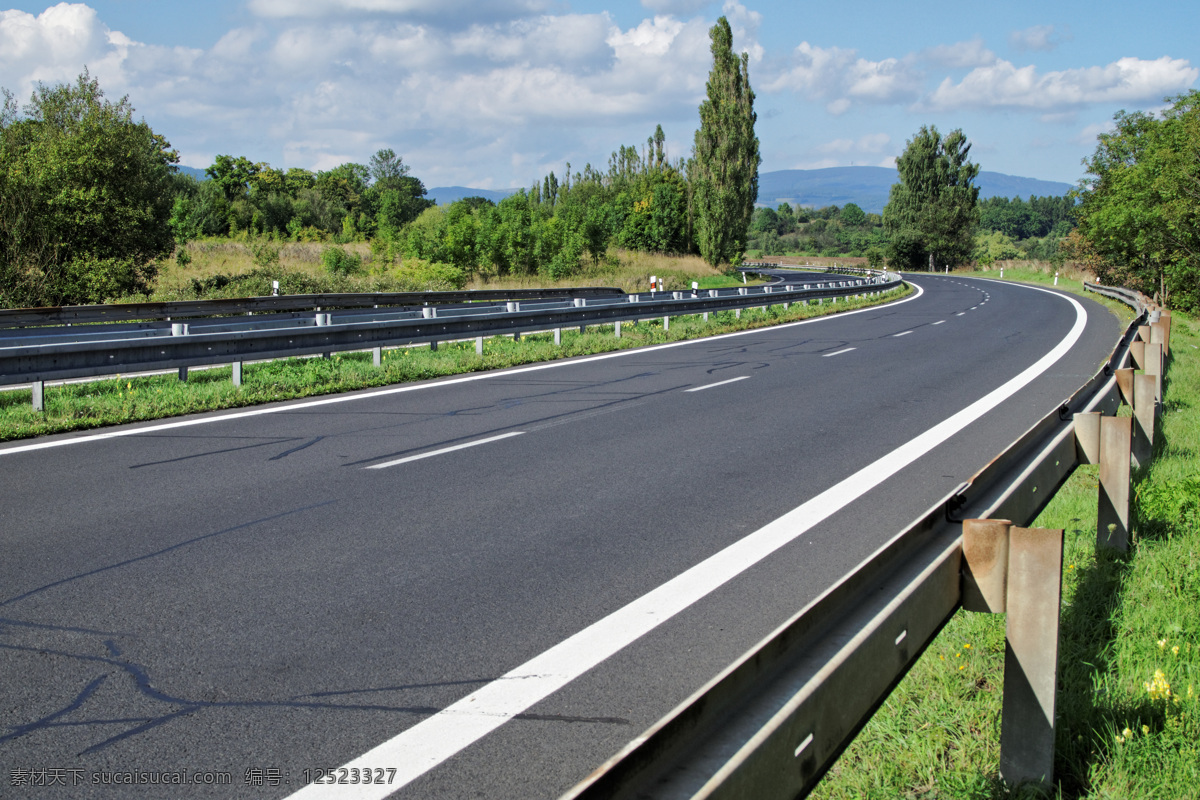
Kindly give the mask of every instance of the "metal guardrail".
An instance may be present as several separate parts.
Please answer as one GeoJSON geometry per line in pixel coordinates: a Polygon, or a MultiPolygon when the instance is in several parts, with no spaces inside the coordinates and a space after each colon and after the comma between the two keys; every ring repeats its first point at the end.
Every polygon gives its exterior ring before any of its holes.
{"type": "MultiPolygon", "coordinates": [[[[1115,294],[1133,305],[1139,314],[1118,342],[1105,366],[1057,409],[1037,423],[966,484],[942,500],[836,584],[563,796],[563,800],[592,800],[618,798],[795,798],[811,790],[964,601],[963,521],[973,518],[1031,523],[1081,460],[1072,414],[1084,412],[1114,413],[1125,393],[1115,373],[1129,361],[1132,342],[1147,314],[1148,300],[1123,289],[1115,294]]],[[[1053,748],[1053,680],[1051,676],[1050,743],[1053,748]]],[[[1058,602],[1055,594],[1053,637],[1057,637],[1058,602]]],[[[1128,443],[1123,460],[1129,466],[1128,443]]]]}
{"type": "Polygon", "coordinates": [[[51,307],[24,309],[0,309],[0,328],[145,320],[166,320],[254,313],[357,308],[437,305],[477,302],[616,297],[624,296],[622,289],[607,287],[581,287],[577,288],[521,290],[487,290],[387,293],[327,293],[229,299],[51,307]]]}
{"type": "Polygon", "coordinates": [[[828,285],[769,286],[700,292],[661,292],[648,300],[640,295],[602,297],[589,305],[588,298],[576,297],[569,308],[520,309],[520,303],[482,313],[479,307],[456,309],[453,316],[438,316],[435,307],[424,307],[419,317],[353,320],[335,322],[330,314],[320,313],[298,325],[279,327],[266,318],[254,317],[255,322],[240,321],[251,329],[192,333],[185,324],[115,335],[92,341],[77,338],[86,331],[73,329],[72,342],[24,344],[12,338],[13,346],[0,346],[0,385],[35,383],[34,406],[38,406],[39,390],[45,381],[143,371],[194,367],[254,360],[348,351],[610,323],[839,298],[894,289],[903,283],[899,275],[883,273],[852,280],[833,281],[828,285]]]}

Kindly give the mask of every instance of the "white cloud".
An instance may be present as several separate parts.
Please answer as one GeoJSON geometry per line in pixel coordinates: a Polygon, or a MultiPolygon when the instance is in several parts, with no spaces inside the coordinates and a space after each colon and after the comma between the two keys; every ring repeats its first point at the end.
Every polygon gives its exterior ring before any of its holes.
{"type": "Polygon", "coordinates": [[[1070,39],[1069,33],[1061,32],[1053,25],[1037,25],[1021,30],[1011,32],[1008,37],[1009,45],[1020,52],[1029,51],[1048,52],[1054,50],[1062,42],[1070,39]]]}
{"type": "Polygon", "coordinates": [[[1112,132],[1115,128],[1115,123],[1110,120],[1102,123],[1093,124],[1086,126],[1071,140],[1077,144],[1089,146],[1095,146],[1097,142],[1097,138],[1102,134],[1112,132]]]}
{"type": "Polygon", "coordinates": [[[356,14],[385,15],[424,19],[440,19],[450,23],[458,19],[478,21],[482,19],[514,19],[543,11],[550,5],[542,0],[249,0],[248,6],[251,12],[261,17],[274,19],[343,17],[356,14]]]}
{"type": "Polygon", "coordinates": [[[970,40],[949,45],[941,45],[927,49],[920,55],[926,60],[936,64],[955,69],[980,67],[992,64],[997,60],[996,54],[987,48],[982,39],[978,37],[970,40]]]}
{"type": "Polygon", "coordinates": [[[1151,61],[1130,57],[1120,59],[1108,65],[1051,72],[1039,75],[1035,66],[1018,67],[1002,59],[993,65],[974,69],[957,85],[948,77],[926,100],[924,104],[933,109],[952,109],[972,107],[999,107],[1060,110],[1069,107],[1097,103],[1143,102],[1188,89],[1200,76],[1200,69],[1191,66],[1188,60],[1164,57],[1151,61]]]}
{"type": "Polygon", "coordinates": [[[790,90],[816,100],[827,100],[827,111],[836,115],[847,111],[854,102],[889,103],[910,101],[918,97],[924,78],[911,59],[887,58],[876,62],[858,57],[856,51],[837,48],[822,48],[803,42],[792,52],[791,65],[766,85],[767,91],[790,90]]]}
{"type": "Polygon", "coordinates": [[[683,15],[697,12],[711,4],[711,0],[641,0],[642,6],[658,14],[664,14],[683,15]]]}

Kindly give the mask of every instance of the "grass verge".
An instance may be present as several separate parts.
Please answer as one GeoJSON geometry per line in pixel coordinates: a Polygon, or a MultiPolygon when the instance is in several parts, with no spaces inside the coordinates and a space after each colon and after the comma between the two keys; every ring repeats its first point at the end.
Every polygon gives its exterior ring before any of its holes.
{"type": "Polygon", "coordinates": [[[500,335],[486,340],[483,357],[475,354],[474,341],[443,343],[433,352],[428,346],[387,349],[381,369],[373,366],[370,353],[339,353],[330,358],[293,358],[245,365],[242,387],[232,386],[230,367],[191,371],[186,384],[172,375],[131,377],[47,387],[44,413],[33,411],[30,390],[0,392],[0,441],[232,408],[401,383],[696,338],[796,321],[889,302],[912,292],[907,286],[882,296],[815,305],[792,302],[788,311],[779,305],[744,310],[739,319],[733,311],[714,312],[706,323],[701,315],[674,317],[665,331],[661,319],[637,324],[623,323],[620,339],[615,336],[613,324],[590,326],[584,335],[575,328],[563,328],[561,346],[556,346],[550,333],[525,335],[518,341],[500,335]]]}
{"type": "MultiPolygon", "coordinates": [[[[1153,462],[1135,473],[1135,542],[1128,556],[1095,551],[1095,533],[1098,478],[1095,466],[1079,467],[1033,525],[1066,530],[1060,645],[1055,798],[1200,798],[1200,469],[1196,462],[1200,447],[1200,327],[1195,320],[1176,313],[1161,429],[1153,462]]],[[[952,619],[814,792],[816,798],[999,798],[1039,794],[1011,791],[997,779],[1004,644],[1004,616],[960,613],[952,619]]]]}

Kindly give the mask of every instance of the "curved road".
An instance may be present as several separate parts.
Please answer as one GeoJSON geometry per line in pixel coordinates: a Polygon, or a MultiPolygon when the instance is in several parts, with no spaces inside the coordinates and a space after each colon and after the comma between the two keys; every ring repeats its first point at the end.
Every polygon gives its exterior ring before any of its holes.
{"type": "MultiPolygon", "coordinates": [[[[392,741],[374,776],[405,797],[555,797],[579,780],[980,467],[1094,373],[1120,334],[1117,319],[1092,302],[1005,282],[913,275],[921,295],[889,306],[734,335],[480,375],[0,447],[0,797],[162,797],[163,787],[106,784],[131,771],[202,782],[228,772],[229,785],[172,786],[170,797],[286,797],[312,778],[392,741]],[[860,497],[687,603],[582,666],[554,661],[546,674],[505,676],[810,500],[1011,380],[1045,355],[1081,322],[1084,333],[1070,351],[1021,391],[860,497]],[[470,714],[469,701],[486,695],[512,708],[470,714]],[[561,688],[539,695],[529,688],[552,672],[561,688]],[[25,790],[39,776],[67,784],[25,790]]],[[[383,796],[386,786],[345,788],[351,796],[383,796]]],[[[597,642],[623,641],[615,628],[597,642]]]]}

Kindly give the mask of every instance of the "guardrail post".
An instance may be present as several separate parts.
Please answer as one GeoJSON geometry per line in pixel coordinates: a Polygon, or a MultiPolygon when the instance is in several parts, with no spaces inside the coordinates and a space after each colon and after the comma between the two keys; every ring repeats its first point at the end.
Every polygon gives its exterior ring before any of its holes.
{"type": "Polygon", "coordinates": [[[1055,704],[1063,547],[1063,530],[1015,528],[1008,520],[966,520],[963,524],[963,560],[962,603],[964,610],[1007,614],[1003,704],[1001,723],[1001,777],[1009,784],[1037,783],[1046,786],[1052,782],[1055,735],[1055,704]]]}
{"type": "Polygon", "coordinates": [[[1100,464],[1101,452],[1101,412],[1083,412],[1074,414],[1073,421],[1076,443],[1077,456],[1080,463],[1089,464],[1100,464]]]}
{"type": "Polygon", "coordinates": [[[1152,456],[1157,409],[1156,394],[1156,379],[1154,375],[1136,374],[1134,378],[1134,393],[1133,416],[1134,421],[1133,440],[1133,462],[1140,467],[1148,464],[1152,456]]]}
{"type": "Polygon", "coordinates": [[[1047,786],[1052,784],[1055,735],[1055,709],[1063,547],[1063,530],[1014,528],[1010,529],[1004,693],[1001,726],[1000,776],[1010,784],[1035,783],[1047,786]]]}
{"type": "Polygon", "coordinates": [[[1130,343],[1129,350],[1134,368],[1139,369],[1144,369],[1145,357],[1145,352],[1146,342],[1139,340],[1135,340],[1130,343]]]}
{"type": "Polygon", "coordinates": [[[34,411],[45,411],[45,382],[42,380],[35,380],[32,384],[32,407],[34,411]]]}
{"type": "Polygon", "coordinates": [[[1133,391],[1135,370],[1132,368],[1123,368],[1115,370],[1116,381],[1122,402],[1132,407],[1134,403],[1134,395],[1133,391]]]}
{"type": "Polygon", "coordinates": [[[1144,373],[1155,376],[1156,401],[1162,402],[1163,357],[1162,345],[1157,343],[1150,343],[1145,345],[1145,360],[1144,373]]]}
{"type": "Polygon", "coordinates": [[[239,387],[243,385],[243,362],[239,361],[231,363],[231,374],[232,386],[239,387]]]}
{"type": "MultiPolygon", "coordinates": [[[[189,334],[189,326],[185,323],[172,323],[171,328],[172,332],[172,336],[185,336],[189,334]]],[[[188,376],[188,367],[178,367],[178,379],[186,383],[188,376]]]]}
{"type": "Polygon", "coordinates": [[[1127,417],[1104,417],[1100,420],[1099,439],[1099,500],[1097,522],[1097,548],[1107,547],[1124,551],[1128,550],[1130,526],[1129,516],[1131,472],[1132,419],[1127,417]]]}
{"type": "Polygon", "coordinates": [[[1169,317],[1160,317],[1159,321],[1152,324],[1151,326],[1150,344],[1161,344],[1164,360],[1169,354],[1168,348],[1169,332],[1169,317]]]}

